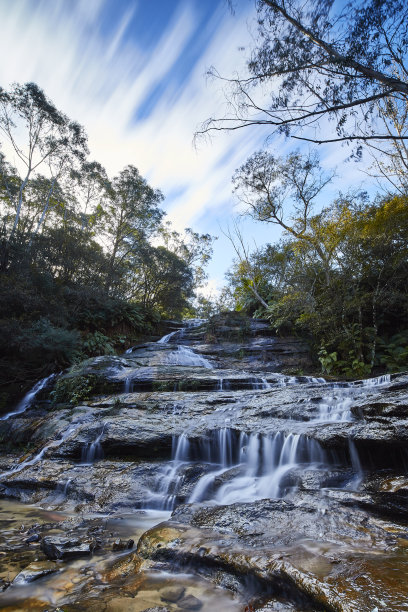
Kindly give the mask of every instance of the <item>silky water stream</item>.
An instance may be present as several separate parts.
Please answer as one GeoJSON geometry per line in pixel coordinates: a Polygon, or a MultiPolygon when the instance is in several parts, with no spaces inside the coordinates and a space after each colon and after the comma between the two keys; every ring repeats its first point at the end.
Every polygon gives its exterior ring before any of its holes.
{"type": "MultiPolygon", "coordinates": [[[[46,510],[14,501],[0,499],[0,579],[7,588],[0,596],[0,610],[85,610],[113,612],[128,610],[136,612],[151,609],[176,611],[200,609],[205,612],[217,609],[224,612],[250,610],[242,593],[219,588],[195,571],[153,564],[139,566],[135,556],[130,559],[129,552],[94,552],[92,558],[47,562],[40,554],[40,538],[66,534],[73,524],[79,538],[95,524],[102,525],[103,532],[121,540],[137,542],[142,533],[170,517],[172,511],[181,503],[219,506],[268,499],[295,498],[300,474],[312,471],[324,473],[341,465],[349,470],[347,478],[338,486],[349,490],[358,489],[364,472],[358,451],[351,436],[347,453],[342,457],[324,448],[307,433],[310,424],[320,427],[334,423],[353,423],[356,418],[351,409],[355,401],[374,389],[386,387],[391,382],[388,376],[350,383],[328,383],[322,378],[289,376],[273,373],[241,373],[243,389],[235,389],[233,380],[217,374],[215,361],[196,352],[188,343],[184,328],[167,334],[157,342],[157,348],[163,351],[161,363],[168,367],[197,368],[197,372],[207,371],[216,377],[214,390],[220,393],[220,400],[243,393],[242,401],[220,410],[215,402],[211,415],[211,427],[202,426],[198,436],[193,420],[182,434],[174,435],[170,460],[158,463],[155,476],[146,491],[142,506],[122,512],[82,514],[80,522],[74,507],[67,503],[76,478],[68,477],[59,484],[46,510]],[[245,428],[237,417],[242,405],[253,392],[272,398],[275,391],[286,387],[315,389],[317,398],[304,421],[295,418],[282,420],[284,427],[275,431],[252,430],[250,421],[245,428]],[[197,472],[198,476],[185,493],[184,487],[188,470],[197,472]]],[[[91,413],[86,412],[63,429],[58,438],[1,475],[4,479],[31,466],[39,466],[49,451],[55,451],[93,418],[91,413]]],[[[93,470],[95,462],[102,461],[104,436],[109,432],[109,418],[104,416],[95,432],[94,439],[83,446],[77,470],[93,470]]],[[[49,378],[39,382],[14,411],[5,416],[4,420],[17,417],[29,409],[39,392],[51,382],[49,378]]],[[[125,376],[123,392],[126,396],[132,392],[132,379],[125,376]]],[[[131,359],[135,349],[130,349],[124,357],[131,359]]],[[[203,321],[189,323],[190,330],[203,321]]],[[[279,606],[270,610],[295,610],[279,606]]]]}

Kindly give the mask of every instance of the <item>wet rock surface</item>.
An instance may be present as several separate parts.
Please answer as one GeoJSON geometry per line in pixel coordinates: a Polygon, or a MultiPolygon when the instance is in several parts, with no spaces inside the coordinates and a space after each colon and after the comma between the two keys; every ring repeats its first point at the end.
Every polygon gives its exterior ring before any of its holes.
{"type": "Polygon", "coordinates": [[[351,382],[328,382],[318,377],[282,372],[289,367],[307,368],[310,361],[307,345],[295,339],[277,340],[263,321],[248,322],[238,315],[207,325],[200,321],[178,330],[175,321],[164,340],[139,345],[121,357],[100,357],[83,363],[64,375],[52,402],[33,397],[16,413],[0,421],[0,436],[9,441],[0,458],[0,495],[16,504],[35,504],[47,509],[43,518],[14,520],[0,510],[0,579],[5,590],[0,597],[0,608],[42,610],[171,610],[304,610],[336,610],[353,611],[407,610],[408,530],[408,374],[351,382]],[[73,403],[73,390],[77,381],[89,380],[88,394],[73,403]]]}

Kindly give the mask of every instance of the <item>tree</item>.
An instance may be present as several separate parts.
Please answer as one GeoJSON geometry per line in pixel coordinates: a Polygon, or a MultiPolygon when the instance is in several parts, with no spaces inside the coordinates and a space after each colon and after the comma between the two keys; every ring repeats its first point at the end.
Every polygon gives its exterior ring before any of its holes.
{"type": "MultiPolygon", "coordinates": [[[[237,223],[234,223],[233,230],[229,228],[223,232],[231,243],[238,259],[235,265],[234,275],[229,275],[230,283],[235,286],[234,291],[236,298],[239,294],[245,295],[248,289],[255,299],[263,308],[267,308],[268,305],[264,298],[262,289],[263,279],[263,272],[259,267],[257,259],[258,251],[250,253],[248,245],[246,244],[243,236],[237,223]],[[231,282],[234,277],[240,280],[237,283],[231,282]],[[238,289],[241,285],[241,291],[238,289]]],[[[242,307],[243,303],[238,305],[242,307]]]]}
{"type": "Polygon", "coordinates": [[[69,178],[69,191],[75,198],[78,210],[77,213],[81,220],[81,229],[89,233],[102,218],[103,214],[103,204],[107,197],[109,190],[109,180],[105,169],[99,162],[93,161],[84,161],[79,168],[73,168],[70,173],[69,178]]]}
{"type": "Polygon", "coordinates": [[[187,299],[193,295],[194,279],[192,268],[176,254],[162,246],[154,247],[146,243],[132,254],[132,265],[130,269],[128,282],[132,292],[130,296],[132,300],[142,303],[143,307],[147,309],[157,309],[162,315],[171,316],[180,316],[182,312],[188,305],[187,299]]]}
{"type": "MultiPolygon", "coordinates": [[[[407,197],[397,196],[373,203],[357,197],[340,198],[309,219],[309,226],[326,251],[330,251],[328,282],[323,264],[311,242],[296,239],[290,233],[279,245],[269,245],[247,256],[251,266],[257,269],[263,296],[268,305],[261,315],[269,319],[276,332],[296,333],[309,338],[317,351],[322,348],[321,358],[325,359],[330,353],[334,371],[352,376],[366,374],[381,363],[406,366],[408,334],[406,326],[408,305],[406,281],[408,261],[408,214],[407,197]]],[[[253,312],[252,290],[238,262],[229,275],[229,281],[238,306],[253,312]]]]}
{"type": "Polygon", "coordinates": [[[171,229],[170,221],[160,227],[160,234],[164,242],[165,247],[181,258],[186,264],[192,268],[194,276],[194,284],[196,288],[201,287],[207,278],[205,267],[211,258],[213,251],[213,243],[217,238],[208,234],[200,234],[194,231],[190,228],[186,228],[183,234],[171,229]]]}
{"type": "MultiPolygon", "coordinates": [[[[408,70],[406,62],[408,47],[408,7],[405,0],[360,0],[356,2],[336,3],[331,0],[257,0],[259,30],[255,48],[248,63],[249,75],[245,77],[223,78],[232,89],[230,115],[220,119],[211,118],[204,125],[200,133],[223,129],[235,129],[251,125],[266,125],[288,136],[317,143],[355,140],[360,141],[403,140],[408,139],[407,133],[391,133],[377,122],[379,100],[398,107],[406,105],[408,98],[408,70]],[[335,121],[336,135],[322,135],[317,129],[325,125],[324,118],[335,121]],[[267,90],[267,95],[260,94],[258,85],[267,90]]],[[[213,69],[215,77],[221,76],[213,69]]]]}
{"type": "Polygon", "coordinates": [[[107,276],[106,287],[109,291],[115,284],[115,276],[118,280],[121,272],[127,261],[138,249],[158,228],[164,213],[158,206],[164,198],[160,190],[154,190],[140,174],[136,167],[129,165],[123,170],[112,181],[104,210],[104,221],[106,242],[110,255],[109,271],[107,276]]]}
{"type": "Polygon", "coordinates": [[[408,144],[406,140],[408,137],[408,99],[403,103],[399,103],[391,98],[379,102],[379,113],[387,132],[390,136],[392,142],[378,143],[370,142],[370,148],[374,161],[374,176],[380,178],[383,184],[389,183],[390,190],[389,195],[398,192],[403,195],[408,193],[408,144]]]}
{"type": "MultiPolygon", "coordinates": [[[[87,152],[87,138],[81,126],[59,111],[35,83],[27,83],[23,85],[15,84],[8,93],[0,87],[0,130],[17,158],[21,171],[18,191],[14,193],[8,188],[9,203],[14,210],[14,219],[3,247],[2,267],[7,264],[7,244],[12,242],[19,226],[25,192],[31,179],[44,167],[47,171],[48,188],[45,192],[42,204],[42,212],[34,233],[38,233],[47,213],[55,186],[62,174],[77,161],[83,161],[87,152]]],[[[3,185],[5,180],[3,175],[3,185]]]]}
{"type": "Polygon", "coordinates": [[[245,164],[237,170],[233,178],[235,189],[240,199],[247,207],[247,213],[256,220],[276,224],[298,241],[307,243],[313,247],[320,258],[328,275],[332,250],[326,248],[315,232],[313,225],[309,224],[312,217],[314,200],[332,179],[334,174],[326,174],[321,170],[318,158],[313,152],[303,156],[298,153],[293,153],[284,158],[277,157],[265,151],[260,151],[249,158],[245,164]]]}

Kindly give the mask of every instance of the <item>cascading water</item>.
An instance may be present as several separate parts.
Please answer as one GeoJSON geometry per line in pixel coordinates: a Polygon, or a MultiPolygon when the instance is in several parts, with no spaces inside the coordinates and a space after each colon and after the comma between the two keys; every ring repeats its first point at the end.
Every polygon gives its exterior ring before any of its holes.
{"type": "Polygon", "coordinates": [[[172,452],[172,456],[171,461],[160,470],[153,490],[147,493],[146,508],[151,509],[172,510],[176,504],[177,498],[177,493],[182,483],[182,476],[181,472],[183,467],[188,462],[190,447],[188,437],[184,434],[178,437],[173,437],[172,452]]]}
{"type": "Polygon", "coordinates": [[[285,434],[281,432],[271,436],[256,434],[239,433],[228,428],[223,428],[213,432],[206,441],[201,440],[196,444],[192,445],[186,434],[173,439],[172,460],[161,470],[157,480],[155,490],[149,493],[146,508],[172,509],[176,503],[178,494],[183,481],[183,468],[193,462],[200,464],[205,463],[208,469],[198,480],[187,501],[190,503],[208,501],[218,504],[230,504],[241,501],[252,501],[264,498],[279,498],[295,487],[295,481],[290,480],[290,472],[295,469],[326,469],[332,464],[329,458],[317,442],[301,434],[285,434]]]}
{"type": "Polygon", "coordinates": [[[92,443],[87,443],[84,447],[82,451],[81,459],[81,463],[85,465],[89,465],[93,463],[97,460],[102,459],[104,456],[103,450],[100,442],[103,435],[105,431],[105,424],[103,424],[100,432],[96,438],[92,443]]]}
{"type": "Polygon", "coordinates": [[[176,365],[190,367],[195,367],[212,368],[213,366],[209,360],[197,354],[191,349],[187,346],[179,345],[177,350],[169,352],[166,356],[166,362],[170,365],[176,365]]]}
{"type": "Polygon", "coordinates": [[[23,470],[25,467],[34,465],[43,459],[47,452],[51,449],[57,448],[63,444],[71,434],[72,434],[85,422],[87,418],[83,417],[71,423],[60,435],[60,437],[46,445],[38,452],[34,456],[30,456],[19,464],[1,475],[2,478],[11,474],[15,474],[23,470]]]}
{"type": "Polygon", "coordinates": [[[41,390],[45,388],[45,387],[58,375],[54,373],[47,377],[42,379],[36,383],[32,389],[25,395],[14,410],[1,417],[0,416],[0,420],[7,420],[15,415],[24,413],[32,404],[35,398],[41,390]]]}
{"type": "Polygon", "coordinates": [[[180,330],[176,330],[176,331],[171,332],[163,337],[156,342],[159,344],[165,344],[169,343],[171,339],[175,336],[180,333],[180,330]]]}
{"type": "MultiPolygon", "coordinates": [[[[207,359],[196,353],[191,349],[189,347],[182,344],[177,344],[177,350],[166,352],[163,358],[163,363],[174,365],[190,367],[196,367],[213,368],[213,364],[207,359]]],[[[164,336],[156,342],[158,344],[167,344],[176,337],[182,338],[184,336],[185,328],[174,331],[164,336]]],[[[199,319],[193,319],[187,322],[186,328],[193,328],[202,324],[203,320],[199,319]]]]}
{"type": "MultiPolygon", "coordinates": [[[[279,498],[296,489],[299,474],[307,470],[329,471],[337,463],[316,441],[301,433],[279,432],[268,435],[241,432],[222,426],[204,438],[189,440],[187,432],[173,439],[171,460],[160,470],[155,484],[146,499],[146,508],[171,510],[182,499],[191,503],[202,502],[224,504],[268,498],[279,498]],[[186,468],[195,464],[203,472],[187,494],[184,486],[186,468]]],[[[351,410],[355,398],[361,396],[361,390],[388,384],[390,376],[383,376],[363,381],[345,382],[327,382],[324,378],[307,376],[289,376],[272,372],[267,378],[260,376],[249,377],[240,384],[256,391],[267,390],[272,393],[274,388],[305,384],[308,388],[319,387],[322,397],[315,404],[317,408],[309,420],[318,422],[351,421],[357,420],[351,410]]],[[[182,366],[213,368],[211,362],[181,343],[185,330],[181,329],[167,334],[157,344],[170,344],[175,347],[165,352],[164,363],[182,366]]],[[[348,455],[356,477],[351,483],[357,486],[361,479],[362,469],[356,446],[351,440],[348,455]]],[[[233,381],[219,377],[215,390],[222,391],[229,390],[233,381]]],[[[124,389],[131,388],[128,380],[124,389]]],[[[228,407],[231,412],[240,408],[228,407]]],[[[189,326],[194,327],[198,323],[192,322],[189,326]]],[[[230,419],[225,417],[224,424],[228,423],[230,419]]]]}
{"type": "Polygon", "coordinates": [[[382,376],[358,381],[354,381],[350,383],[339,382],[327,383],[325,380],[325,388],[335,390],[335,392],[327,394],[319,403],[319,413],[315,419],[320,422],[343,421],[354,421],[355,417],[350,409],[356,397],[361,396],[361,388],[368,389],[388,384],[390,381],[390,375],[384,375],[382,376]]]}

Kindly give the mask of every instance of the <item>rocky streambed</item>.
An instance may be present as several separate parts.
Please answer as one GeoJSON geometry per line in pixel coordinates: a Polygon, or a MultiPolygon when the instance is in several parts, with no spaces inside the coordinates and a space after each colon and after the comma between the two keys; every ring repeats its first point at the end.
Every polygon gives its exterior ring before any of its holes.
{"type": "Polygon", "coordinates": [[[215,340],[204,321],[195,321],[153,342],[135,347],[120,357],[101,357],[85,362],[61,376],[41,381],[12,412],[0,421],[3,452],[0,458],[0,521],[3,525],[0,540],[0,610],[96,610],[100,611],[189,610],[322,610],[353,611],[408,610],[408,375],[401,374],[348,383],[327,382],[322,378],[282,373],[297,362],[307,367],[308,348],[296,339],[278,340],[270,336],[263,322],[249,322],[245,337],[227,325],[215,340]]]}

